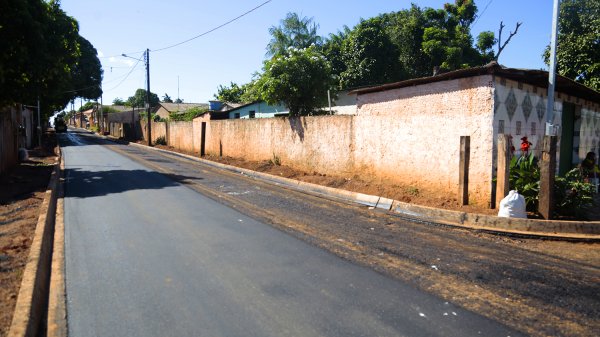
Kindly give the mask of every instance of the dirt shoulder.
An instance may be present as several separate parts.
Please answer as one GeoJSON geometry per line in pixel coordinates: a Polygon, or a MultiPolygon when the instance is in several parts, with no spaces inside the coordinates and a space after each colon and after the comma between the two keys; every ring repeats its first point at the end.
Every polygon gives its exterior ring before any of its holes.
{"type": "MultiPolygon", "coordinates": [[[[330,175],[315,171],[311,172],[304,171],[269,161],[250,161],[242,159],[229,157],[221,157],[213,155],[206,155],[203,159],[252,170],[310,183],[361,193],[380,196],[404,202],[430,207],[474,213],[493,215],[497,214],[497,210],[488,208],[483,205],[472,204],[460,207],[457,199],[437,191],[423,190],[408,185],[392,184],[379,180],[357,175],[351,176],[340,176],[330,175]]],[[[155,147],[180,153],[197,156],[198,154],[181,151],[169,146],[155,145],[155,147]]]]}
{"type": "Polygon", "coordinates": [[[45,135],[44,149],[37,149],[29,152],[29,160],[20,164],[7,174],[0,176],[0,336],[4,336],[8,333],[22,278],[40,211],[40,206],[44,198],[50,176],[54,168],[56,157],[54,150],[56,141],[54,133],[45,135]]]}

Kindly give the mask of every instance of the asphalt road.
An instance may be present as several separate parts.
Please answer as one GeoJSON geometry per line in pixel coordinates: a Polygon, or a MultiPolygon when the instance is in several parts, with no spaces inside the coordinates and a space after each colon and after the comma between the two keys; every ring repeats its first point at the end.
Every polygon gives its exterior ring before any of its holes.
{"type": "MultiPolygon", "coordinates": [[[[261,186],[239,186],[227,183],[227,175],[217,175],[199,166],[194,176],[185,176],[186,169],[164,175],[125,156],[96,141],[91,141],[73,131],[60,136],[65,160],[65,230],[66,288],[69,336],[86,336],[517,336],[516,332],[494,321],[478,315],[367,268],[356,265],[296,238],[218,201],[219,195],[251,194],[261,186]],[[187,186],[192,180],[205,182],[211,179],[216,187],[207,196],[187,186]]],[[[167,161],[151,154],[140,153],[150,162],[167,161]]]]}

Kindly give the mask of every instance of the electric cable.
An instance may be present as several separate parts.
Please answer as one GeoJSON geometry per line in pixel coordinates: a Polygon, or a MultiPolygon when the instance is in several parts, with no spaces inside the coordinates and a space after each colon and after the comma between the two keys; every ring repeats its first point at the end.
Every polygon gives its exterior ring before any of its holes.
{"type": "Polygon", "coordinates": [[[258,9],[262,7],[273,0],[268,0],[246,12],[220,25],[207,31],[188,39],[178,43],[165,47],[157,49],[151,51],[156,52],[162,51],[173,48],[191,41],[215,31],[237,20],[258,9]]]}
{"type": "Polygon", "coordinates": [[[474,26],[475,26],[479,19],[480,18],[481,18],[488,8],[489,6],[493,1],[494,0],[489,0],[487,4],[484,8],[480,15],[479,14],[475,20],[475,22],[471,25],[474,26]]]}

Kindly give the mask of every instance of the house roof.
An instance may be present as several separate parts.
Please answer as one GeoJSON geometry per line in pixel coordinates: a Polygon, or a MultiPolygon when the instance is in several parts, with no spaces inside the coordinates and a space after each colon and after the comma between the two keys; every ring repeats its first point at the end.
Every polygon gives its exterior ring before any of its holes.
{"type": "Polygon", "coordinates": [[[202,103],[164,103],[162,102],[158,104],[161,106],[170,113],[172,113],[176,112],[181,113],[186,111],[192,108],[200,107],[201,108],[208,108],[208,104],[202,103]]]}
{"type": "Polygon", "coordinates": [[[235,103],[226,103],[231,106],[233,107],[227,110],[219,110],[224,112],[226,112],[225,111],[229,113],[246,107],[251,105],[263,102],[264,101],[256,101],[252,102],[243,104],[235,103]]]}
{"type": "MultiPolygon", "coordinates": [[[[443,81],[489,74],[494,75],[544,88],[548,88],[548,72],[543,70],[508,68],[500,65],[496,62],[492,62],[484,66],[457,70],[444,73],[434,76],[419,78],[358,89],[350,91],[349,94],[364,94],[406,87],[426,84],[443,81]]],[[[592,89],[563,76],[556,74],[556,91],[595,102],[600,103],[600,93],[592,89]]]]}

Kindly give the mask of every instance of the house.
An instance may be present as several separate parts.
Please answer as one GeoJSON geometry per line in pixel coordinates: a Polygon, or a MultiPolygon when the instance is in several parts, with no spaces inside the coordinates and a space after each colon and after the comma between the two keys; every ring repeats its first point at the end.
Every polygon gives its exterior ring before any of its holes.
{"type": "MultiPolygon", "coordinates": [[[[357,106],[357,93],[351,92],[347,90],[343,90],[345,91],[340,91],[336,94],[337,98],[332,98],[332,107],[331,107],[333,114],[338,115],[355,115],[357,106]]],[[[322,110],[326,110],[325,108],[322,110]]]]}
{"type": "Polygon", "coordinates": [[[164,119],[168,119],[171,114],[182,114],[186,112],[190,109],[195,108],[207,109],[209,106],[208,104],[200,103],[167,103],[161,102],[156,109],[156,115],[160,116],[160,118],[164,119]]]}
{"type": "Polygon", "coordinates": [[[257,102],[248,103],[229,110],[228,111],[228,119],[240,119],[263,118],[268,118],[288,114],[288,110],[285,106],[281,104],[275,105],[270,105],[263,101],[255,101],[257,102]]]}
{"type": "MultiPolygon", "coordinates": [[[[539,154],[548,114],[546,110],[548,73],[546,71],[506,68],[494,62],[485,66],[453,71],[435,76],[415,79],[355,90],[350,93],[357,95],[356,132],[354,136],[357,142],[377,151],[376,156],[371,156],[369,162],[361,162],[362,158],[356,158],[356,165],[405,182],[412,182],[420,188],[454,196],[458,190],[459,146],[461,136],[470,136],[469,193],[471,201],[494,204],[493,196],[498,134],[512,135],[513,146],[519,150],[520,139],[525,136],[533,143],[532,150],[539,154]],[[375,138],[370,130],[378,130],[379,136],[375,138]]],[[[563,174],[580,162],[589,151],[598,152],[600,148],[600,93],[564,77],[557,75],[553,123],[559,126],[557,155],[558,173],[563,174]]]]}
{"type": "MultiPolygon", "coordinates": [[[[226,110],[229,114],[228,119],[270,118],[280,116],[286,116],[289,114],[289,110],[284,104],[270,105],[263,101],[258,101],[245,104],[226,110]]],[[[356,94],[348,91],[341,91],[337,93],[337,98],[332,98],[331,114],[339,115],[354,115],[356,112],[356,94]]],[[[326,111],[330,111],[328,107],[324,107],[320,110],[326,111]]]]}
{"type": "Polygon", "coordinates": [[[94,124],[94,115],[96,111],[96,107],[94,107],[81,112],[76,112],[73,116],[73,123],[76,127],[85,128],[89,127],[89,126],[94,124]]]}

